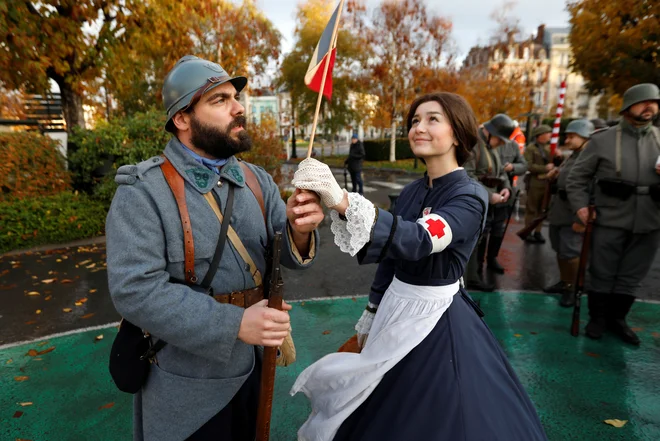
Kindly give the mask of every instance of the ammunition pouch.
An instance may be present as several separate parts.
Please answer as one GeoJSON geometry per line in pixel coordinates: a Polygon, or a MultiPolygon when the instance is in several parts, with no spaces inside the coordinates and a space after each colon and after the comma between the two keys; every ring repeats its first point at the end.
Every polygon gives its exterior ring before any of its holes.
{"type": "Polygon", "coordinates": [[[598,185],[603,193],[608,196],[617,198],[624,201],[628,199],[637,190],[637,186],[628,181],[612,178],[602,178],[598,180],[598,185]]]}

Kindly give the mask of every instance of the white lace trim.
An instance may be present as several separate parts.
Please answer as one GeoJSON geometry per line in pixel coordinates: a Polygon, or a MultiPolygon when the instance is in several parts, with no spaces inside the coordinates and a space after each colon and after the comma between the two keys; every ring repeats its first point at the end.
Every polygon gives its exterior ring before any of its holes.
{"type": "Polygon", "coordinates": [[[354,257],[370,240],[376,214],[376,208],[370,201],[357,193],[348,193],[348,207],[345,214],[346,221],[340,219],[338,211],[331,210],[331,220],[332,218],[331,230],[334,236],[335,245],[339,246],[341,251],[349,254],[354,257]]]}

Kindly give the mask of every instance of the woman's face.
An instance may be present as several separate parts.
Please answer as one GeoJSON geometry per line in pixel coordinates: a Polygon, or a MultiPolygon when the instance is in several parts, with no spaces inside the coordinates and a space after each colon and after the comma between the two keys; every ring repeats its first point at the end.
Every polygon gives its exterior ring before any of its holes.
{"type": "Polygon", "coordinates": [[[443,156],[449,153],[454,154],[455,143],[453,131],[449,122],[445,116],[444,111],[439,103],[435,101],[429,101],[418,106],[413,117],[410,131],[408,136],[412,151],[418,157],[425,159],[437,156],[443,156]]]}

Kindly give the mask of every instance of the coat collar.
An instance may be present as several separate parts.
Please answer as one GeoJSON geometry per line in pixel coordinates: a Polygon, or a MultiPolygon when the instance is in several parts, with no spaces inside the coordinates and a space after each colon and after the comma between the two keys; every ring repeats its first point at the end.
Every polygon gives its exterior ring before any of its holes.
{"type": "Polygon", "coordinates": [[[245,177],[242,169],[238,161],[235,156],[230,157],[227,162],[220,170],[220,175],[218,175],[208,168],[202,165],[186,152],[180,142],[176,137],[172,137],[165,148],[164,153],[182,177],[194,188],[200,193],[205,194],[218,184],[221,179],[229,182],[239,187],[245,187],[245,177]]]}

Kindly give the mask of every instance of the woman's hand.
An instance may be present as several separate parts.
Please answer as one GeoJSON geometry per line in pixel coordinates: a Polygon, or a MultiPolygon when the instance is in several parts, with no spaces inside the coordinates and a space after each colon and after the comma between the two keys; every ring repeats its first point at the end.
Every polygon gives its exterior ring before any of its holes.
{"type": "Polygon", "coordinates": [[[338,205],[344,200],[345,196],[344,190],[340,187],[330,169],[327,165],[313,158],[309,158],[302,161],[294,175],[292,183],[297,189],[313,191],[320,196],[323,203],[329,208],[333,208],[338,205]]]}

